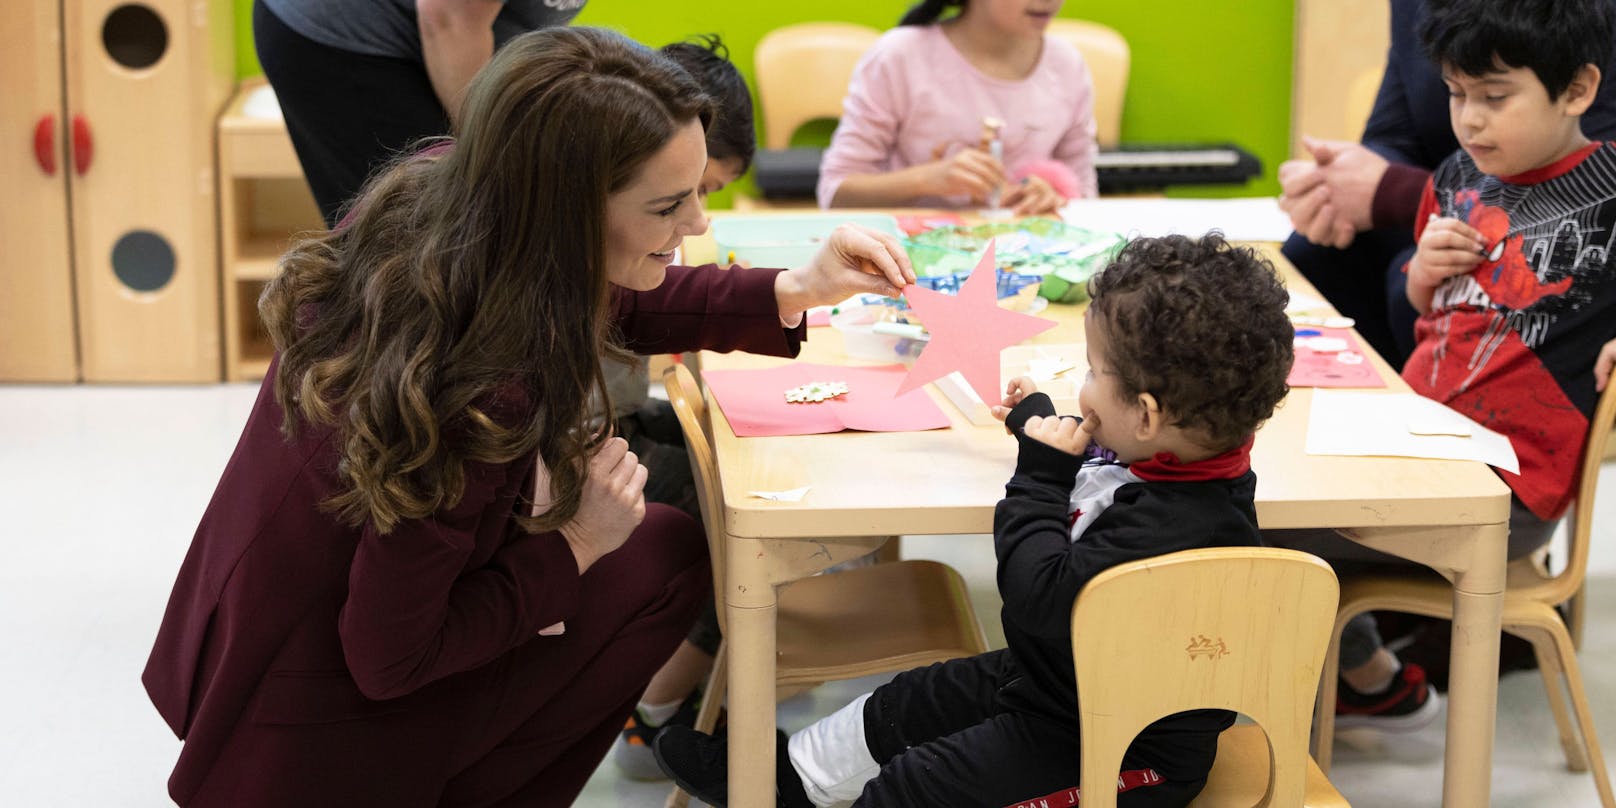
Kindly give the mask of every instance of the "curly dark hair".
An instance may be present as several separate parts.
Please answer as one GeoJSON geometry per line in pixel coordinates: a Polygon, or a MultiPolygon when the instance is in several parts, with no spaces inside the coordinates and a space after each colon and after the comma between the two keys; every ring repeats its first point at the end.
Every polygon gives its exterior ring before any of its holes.
{"type": "Polygon", "coordinates": [[[1262,425],[1289,391],[1286,381],[1294,359],[1294,329],[1285,312],[1288,296],[1271,263],[1249,248],[1232,246],[1215,230],[1199,240],[1179,235],[1134,239],[1089,283],[1090,315],[1099,317],[1110,344],[1105,358],[1117,374],[1127,401],[1147,392],[1154,396],[1171,424],[1199,434],[1211,449],[1224,450],[1237,446],[1262,425]]]}

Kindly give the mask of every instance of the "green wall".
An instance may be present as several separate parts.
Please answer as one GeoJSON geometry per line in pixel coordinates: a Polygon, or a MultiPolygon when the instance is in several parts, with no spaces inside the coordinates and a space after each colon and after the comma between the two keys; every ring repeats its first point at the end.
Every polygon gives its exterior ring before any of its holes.
{"type": "MultiPolygon", "coordinates": [[[[1192,194],[1269,195],[1279,191],[1274,175],[1288,148],[1294,0],[1248,0],[1238,3],[1209,3],[1198,0],[1089,0],[1066,3],[1060,15],[1099,21],[1118,29],[1131,44],[1132,65],[1123,117],[1122,139],[1126,142],[1236,141],[1263,160],[1264,176],[1242,188],[1195,189],[1192,194]]],[[[713,0],[697,3],[671,3],[648,0],[591,0],[575,22],[614,28],[648,44],[659,45],[696,33],[715,32],[724,37],[734,60],[750,80],[753,47],[766,32],[781,25],[812,20],[845,20],[883,28],[893,25],[909,4],[899,1],[825,0],[809,3],[770,3],[757,0],[713,0]]],[[[251,0],[237,0],[238,72],[242,77],[260,74],[251,39],[251,0]]],[[[725,200],[714,198],[715,206],[726,206],[725,200]]]]}

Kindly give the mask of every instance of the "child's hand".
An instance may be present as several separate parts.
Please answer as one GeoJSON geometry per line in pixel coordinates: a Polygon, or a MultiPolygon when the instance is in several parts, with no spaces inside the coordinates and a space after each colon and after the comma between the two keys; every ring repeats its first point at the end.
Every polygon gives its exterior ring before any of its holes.
{"type": "Polygon", "coordinates": [[[1035,175],[1029,175],[1020,184],[1012,186],[1001,201],[1002,205],[1013,209],[1014,214],[1018,216],[1038,216],[1054,214],[1066,203],[1065,198],[1044,179],[1035,175]]]}
{"type": "Polygon", "coordinates": [[[1016,406],[1027,396],[1037,391],[1036,383],[1030,376],[1018,376],[1011,380],[1006,387],[1006,395],[1001,404],[990,406],[990,412],[994,418],[1000,421],[1005,421],[1011,410],[1016,406]]]}
{"type": "Polygon", "coordinates": [[[1596,359],[1594,370],[1596,381],[1596,390],[1600,392],[1604,391],[1610,379],[1612,370],[1616,365],[1616,339],[1603,345],[1596,359]]]}
{"type": "Polygon", "coordinates": [[[1485,240],[1479,232],[1459,219],[1444,217],[1433,219],[1424,229],[1415,254],[1409,265],[1409,281],[1425,287],[1436,287],[1449,277],[1465,274],[1473,269],[1481,260],[1486,247],[1485,240]]]}
{"type": "Polygon", "coordinates": [[[1006,180],[1005,167],[985,151],[975,148],[962,148],[949,157],[940,159],[930,164],[931,168],[923,195],[949,196],[969,195],[974,202],[983,202],[993,190],[1002,187],[1006,180]]]}
{"type": "Polygon", "coordinates": [[[1435,291],[1447,278],[1470,272],[1479,263],[1486,248],[1485,241],[1479,232],[1458,219],[1433,215],[1421,235],[1416,251],[1407,266],[1406,294],[1412,306],[1421,314],[1429,312],[1435,291]]]}
{"type": "Polygon", "coordinates": [[[1092,428],[1089,423],[1089,419],[1055,416],[1049,417],[1031,416],[1023,427],[1023,433],[1030,438],[1072,455],[1079,456],[1085,452],[1092,438],[1092,428]]]}

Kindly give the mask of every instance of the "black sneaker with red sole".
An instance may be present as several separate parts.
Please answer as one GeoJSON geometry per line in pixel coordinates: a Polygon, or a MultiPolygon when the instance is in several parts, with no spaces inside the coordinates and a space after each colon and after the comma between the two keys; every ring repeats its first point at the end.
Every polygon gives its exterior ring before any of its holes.
{"type": "Polygon", "coordinates": [[[1441,712],[1441,698],[1427,681],[1424,670],[1417,664],[1406,661],[1385,692],[1372,694],[1359,693],[1344,682],[1339,683],[1336,710],[1336,728],[1341,729],[1371,727],[1393,732],[1405,732],[1417,730],[1431,723],[1441,712]]]}

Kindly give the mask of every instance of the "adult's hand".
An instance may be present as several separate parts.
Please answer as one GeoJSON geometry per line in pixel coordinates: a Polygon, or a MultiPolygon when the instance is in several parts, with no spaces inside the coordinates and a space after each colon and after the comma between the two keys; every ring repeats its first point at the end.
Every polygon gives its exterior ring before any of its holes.
{"type": "Polygon", "coordinates": [[[559,529],[573,551],[581,574],[602,557],[622,546],[645,516],[644,487],[648,472],[622,438],[614,437],[605,441],[589,462],[580,505],[572,519],[559,529]]]}
{"type": "Polygon", "coordinates": [[[906,253],[895,236],[851,223],[838,226],[827,241],[805,266],[780,273],[776,276],[775,291],[781,317],[784,322],[794,322],[797,316],[811,307],[838,303],[856,294],[873,293],[895,297],[901,294],[904,287],[915,282],[915,273],[906,253]]]}
{"type": "Polygon", "coordinates": [[[1387,169],[1388,160],[1358,142],[1326,141],[1304,137],[1303,142],[1323,169],[1326,183],[1331,191],[1331,201],[1340,217],[1348,221],[1357,233],[1372,229],[1372,212],[1375,192],[1387,169]]]}
{"type": "Polygon", "coordinates": [[[423,60],[435,94],[451,119],[458,116],[461,98],[472,77],[490,60],[493,52],[492,23],[503,6],[503,0],[416,0],[417,23],[422,44],[423,60]]]}

